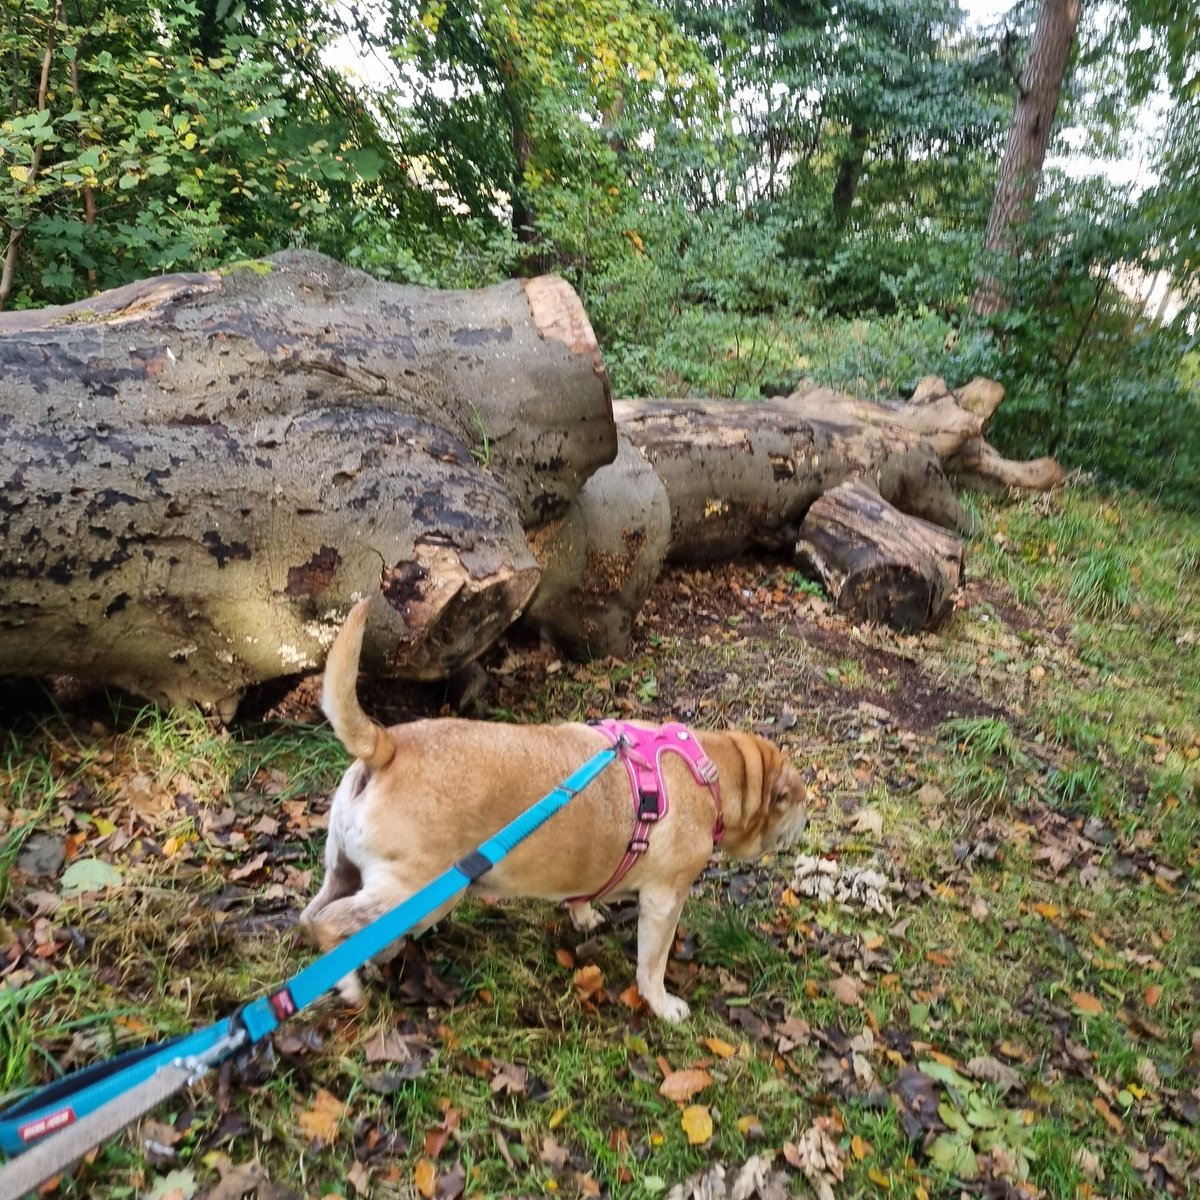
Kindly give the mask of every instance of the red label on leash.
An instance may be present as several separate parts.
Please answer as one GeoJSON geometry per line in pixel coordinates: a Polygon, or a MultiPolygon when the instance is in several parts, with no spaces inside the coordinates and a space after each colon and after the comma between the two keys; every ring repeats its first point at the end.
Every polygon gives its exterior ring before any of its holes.
{"type": "Polygon", "coordinates": [[[76,1122],[76,1116],[72,1107],[67,1107],[18,1127],[18,1135],[23,1142],[30,1142],[76,1122]]]}

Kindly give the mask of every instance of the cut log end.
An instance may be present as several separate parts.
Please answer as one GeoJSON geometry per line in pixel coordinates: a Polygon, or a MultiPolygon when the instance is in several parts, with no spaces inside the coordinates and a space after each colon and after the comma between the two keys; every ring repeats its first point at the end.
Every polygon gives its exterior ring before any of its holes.
{"type": "Polygon", "coordinates": [[[920,519],[902,514],[883,499],[876,490],[859,478],[833,488],[812,505],[801,527],[796,553],[799,564],[821,581],[840,612],[858,621],[882,623],[906,633],[934,626],[946,617],[962,578],[964,546],[960,537],[920,519]]]}

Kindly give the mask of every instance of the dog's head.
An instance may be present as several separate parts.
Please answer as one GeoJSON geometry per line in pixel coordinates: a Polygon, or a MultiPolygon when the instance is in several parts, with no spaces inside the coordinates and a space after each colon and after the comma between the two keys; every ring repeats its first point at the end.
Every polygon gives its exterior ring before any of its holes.
{"type": "Polygon", "coordinates": [[[754,735],[741,735],[737,738],[740,752],[750,768],[752,758],[758,758],[757,768],[747,770],[747,778],[761,779],[759,794],[745,797],[742,820],[730,828],[726,847],[735,855],[748,858],[785,849],[797,842],[807,825],[807,814],[805,804],[806,792],[800,774],[774,745],[765,739],[754,735]]]}

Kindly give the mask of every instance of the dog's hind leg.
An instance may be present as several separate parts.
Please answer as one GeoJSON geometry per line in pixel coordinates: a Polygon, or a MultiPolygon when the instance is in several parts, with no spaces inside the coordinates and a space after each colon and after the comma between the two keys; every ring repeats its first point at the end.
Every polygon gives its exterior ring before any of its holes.
{"type": "Polygon", "coordinates": [[[691,1010],[684,1000],[667,992],[665,985],[665,971],[668,957],[688,890],[686,886],[681,889],[649,886],[642,889],[639,895],[638,952],[637,983],[642,997],[655,1014],[670,1022],[683,1021],[691,1010]]]}

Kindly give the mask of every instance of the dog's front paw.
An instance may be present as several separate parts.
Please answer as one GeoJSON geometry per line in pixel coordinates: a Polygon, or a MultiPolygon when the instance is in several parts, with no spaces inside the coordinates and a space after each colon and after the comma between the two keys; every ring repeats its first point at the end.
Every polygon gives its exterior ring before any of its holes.
{"type": "Polygon", "coordinates": [[[592,932],[604,923],[604,916],[588,902],[577,903],[568,906],[570,918],[575,929],[580,932],[592,932]]]}
{"type": "Polygon", "coordinates": [[[682,998],[666,993],[661,1004],[653,1006],[653,1010],[657,1016],[670,1023],[678,1023],[687,1019],[690,1015],[690,1007],[682,998]]]}

